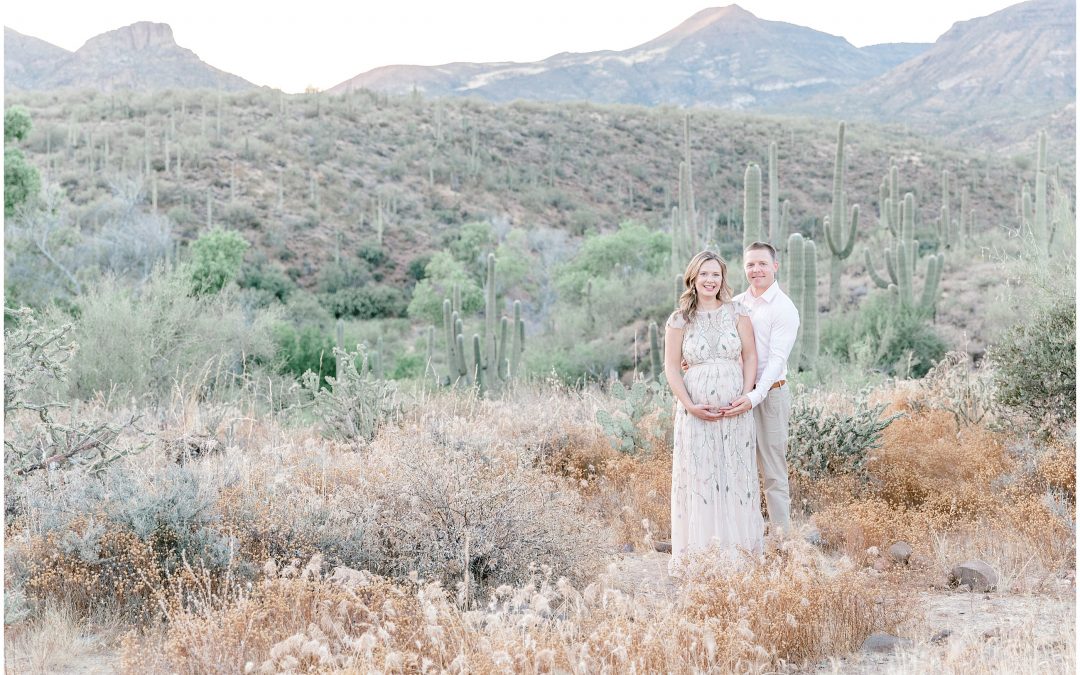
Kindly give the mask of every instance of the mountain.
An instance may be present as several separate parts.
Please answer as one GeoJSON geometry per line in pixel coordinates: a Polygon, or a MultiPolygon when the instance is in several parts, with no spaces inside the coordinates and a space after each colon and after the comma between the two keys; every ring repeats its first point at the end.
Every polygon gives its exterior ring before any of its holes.
{"type": "Polygon", "coordinates": [[[595,102],[739,109],[776,107],[816,93],[841,91],[872,78],[896,65],[897,59],[918,52],[920,45],[891,46],[857,49],[842,38],[788,23],[762,20],[737,5],[702,10],[662,36],[627,50],[558,54],[536,63],[452,63],[439,66],[386,66],[358,75],[328,90],[333,94],[361,88],[404,94],[415,89],[428,96],[476,96],[495,101],[522,99],[547,100],[589,100],[595,102]]]}
{"type": "Polygon", "coordinates": [[[151,90],[174,88],[205,88],[235,91],[256,88],[251,82],[206,64],[192,51],[176,45],[170,25],[161,23],[139,22],[91,38],[79,49],[72,53],[35,38],[29,38],[9,29],[5,29],[5,87],[27,89],[92,88],[107,91],[118,89],[151,90]],[[8,62],[14,62],[15,68],[9,68],[8,62]]]}
{"type": "Polygon", "coordinates": [[[4,35],[4,66],[5,84],[7,88],[27,89],[34,88],[34,83],[46,76],[59,64],[70,58],[72,53],[60,47],[34,37],[23,34],[5,26],[4,35]]]}
{"type": "MultiPolygon", "coordinates": [[[[1076,79],[1076,6],[1074,0],[1029,0],[983,17],[956,23],[928,50],[833,100],[817,99],[797,109],[829,114],[855,116],[882,121],[903,121],[927,129],[961,128],[988,136],[1015,136],[1027,126],[1036,127],[1070,115],[1075,119],[1076,79]]],[[[1074,126],[1066,121],[1062,126],[1074,126]]]]}

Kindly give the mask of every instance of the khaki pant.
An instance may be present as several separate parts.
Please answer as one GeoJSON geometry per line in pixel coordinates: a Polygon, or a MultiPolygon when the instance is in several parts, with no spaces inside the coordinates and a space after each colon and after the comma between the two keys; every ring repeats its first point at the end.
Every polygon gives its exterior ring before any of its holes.
{"type": "Polygon", "coordinates": [[[771,533],[776,533],[780,530],[786,531],[790,530],[790,503],[786,457],[791,400],[789,386],[785,385],[770,391],[764,400],[753,409],[757,439],[757,461],[768,512],[771,533]]]}

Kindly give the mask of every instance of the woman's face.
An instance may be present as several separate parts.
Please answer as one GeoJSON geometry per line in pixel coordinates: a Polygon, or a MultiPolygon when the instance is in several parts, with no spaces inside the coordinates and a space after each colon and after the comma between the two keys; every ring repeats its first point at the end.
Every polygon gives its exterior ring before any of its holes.
{"type": "Polygon", "coordinates": [[[701,266],[695,280],[695,286],[699,301],[716,299],[721,287],[723,280],[723,274],[721,266],[719,262],[715,260],[707,260],[701,266]]]}

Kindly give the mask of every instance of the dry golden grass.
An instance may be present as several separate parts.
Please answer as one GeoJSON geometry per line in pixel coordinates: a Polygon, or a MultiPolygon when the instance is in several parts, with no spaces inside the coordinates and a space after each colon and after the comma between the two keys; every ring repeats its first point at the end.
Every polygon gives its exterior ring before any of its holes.
{"type": "MultiPolygon", "coordinates": [[[[127,617],[131,628],[122,650],[124,673],[445,671],[450,672],[772,672],[839,658],[862,664],[850,655],[873,630],[911,634],[922,615],[917,591],[940,586],[949,567],[969,557],[983,558],[999,572],[999,596],[1053,596],[1076,555],[1068,518],[1075,515],[1073,448],[1063,440],[1019,458],[1006,435],[976,426],[958,428],[954,415],[919,404],[910,386],[872,393],[907,413],[887,430],[865,485],[844,477],[800,486],[826,545],[820,550],[796,540],[737,573],[706,564],[698,577],[670,592],[665,584],[629,584],[614,567],[601,571],[623,543],[646,547],[669,534],[670,451],[632,457],[614,451],[595,423],[596,395],[536,385],[519,389],[512,400],[479,401],[455,392],[418,393],[412,410],[363,449],[322,439],[308,428],[289,427],[235,408],[219,427],[225,449],[189,464],[202,480],[216,486],[215,527],[236,538],[236,566],[214,572],[188,567],[165,575],[154,557],[154,544],[115,527],[104,534],[96,563],[59,544],[61,533],[41,534],[33,512],[7,527],[9,569],[25,571],[27,596],[47,607],[64,597],[72,608],[72,626],[97,610],[127,617]],[[579,573],[566,579],[552,566],[534,566],[511,581],[460,586],[467,577],[457,536],[470,531],[454,512],[524,518],[518,539],[567,546],[552,559],[579,573]],[[438,564],[411,557],[427,536],[417,523],[435,513],[445,514],[448,543],[428,550],[447,554],[438,564]],[[867,569],[892,542],[902,539],[915,546],[913,565],[878,571],[867,569]],[[332,570],[348,557],[392,570],[385,576],[332,570]],[[354,536],[361,526],[399,525],[377,546],[354,536]],[[1049,488],[1062,496],[1054,505],[1046,500],[1049,488]],[[243,566],[265,571],[243,577],[243,566]]],[[[1075,663],[1075,634],[1058,627],[1032,647],[1005,642],[1000,659],[965,637],[944,648],[921,646],[898,657],[897,672],[916,672],[924,666],[958,673],[966,657],[987,673],[1004,668],[1005,656],[1030,662],[1075,663]]],[[[191,403],[164,421],[163,437],[205,432],[219,414],[191,403]]],[[[171,460],[154,453],[128,459],[138,481],[161,471],[171,460]]],[[[38,618],[15,627],[29,636],[38,618]]],[[[89,525],[88,515],[71,526],[74,534],[89,525]]]]}

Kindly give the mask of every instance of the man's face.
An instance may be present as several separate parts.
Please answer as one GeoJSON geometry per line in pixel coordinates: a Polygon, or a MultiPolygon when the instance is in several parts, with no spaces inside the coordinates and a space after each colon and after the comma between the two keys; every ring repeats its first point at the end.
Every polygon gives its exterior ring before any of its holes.
{"type": "Polygon", "coordinates": [[[769,288],[775,280],[775,276],[779,264],[773,260],[768,250],[755,249],[744,254],[744,270],[750,286],[755,290],[755,295],[769,288]]]}

